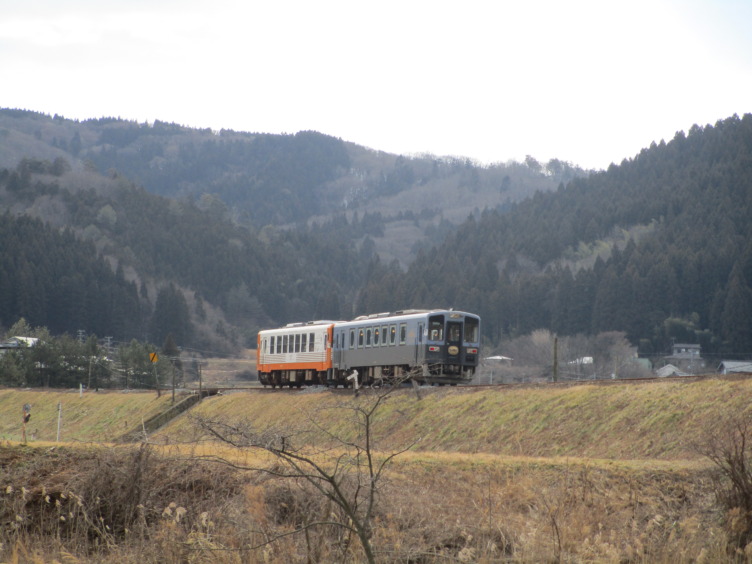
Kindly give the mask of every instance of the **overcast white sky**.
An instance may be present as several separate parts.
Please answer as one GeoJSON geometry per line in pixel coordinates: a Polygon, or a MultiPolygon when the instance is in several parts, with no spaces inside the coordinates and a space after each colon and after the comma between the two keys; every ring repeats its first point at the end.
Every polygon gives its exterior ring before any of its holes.
{"type": "Polygon", "coordinates": [[[279,133],[312,129],[376,149],[403,154],[426,153],[469,157],[485,164],[523,158],[529,153],[542,162],[554,157],[589,168],[604,168],[684,129],[752,111],[752,0],[485,0],[260,0],[0,0],[0,107],[23,108],[80,120],[108,116],[152,122],[156,119],[203,128],[279,133]]]}

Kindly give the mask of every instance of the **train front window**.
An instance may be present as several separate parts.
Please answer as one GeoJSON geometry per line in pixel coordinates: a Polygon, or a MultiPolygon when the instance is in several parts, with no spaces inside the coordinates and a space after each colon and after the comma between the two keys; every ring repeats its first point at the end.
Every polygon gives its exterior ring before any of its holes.
{"type": "Polygon", "coordinates": [[[438,315],[436,316],[431,316],[429,319],[429,331],[428,335],[430,340],[435,341],[443,341],[444,337],[444,315],[438,315]]]}
{"type": "Polygon", "coordinates": [[[469,317],[465,319],[464,336],[464,342],[475,343],[479,342],[479,320],[477,319],[469,317]]]}
{"type": "Polygon", "coordinates": [[[461,323],[452,322],[448,324],[448,342],[459,342],[461,337],[461,323]]]}

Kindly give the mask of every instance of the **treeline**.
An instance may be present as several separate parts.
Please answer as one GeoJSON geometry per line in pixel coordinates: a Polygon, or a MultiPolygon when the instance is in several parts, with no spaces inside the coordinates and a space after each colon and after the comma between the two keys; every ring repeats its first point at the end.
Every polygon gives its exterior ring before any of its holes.
{"type": "Polygon", "coordinates": [[[115,344],[112,340],[100,341],[95,334],[82,338],[66,333],[54,336],[47,327],[34,327],[21,317],[4,335],[8,342],[14,337],[24,337],[15,348],[5,348],[0,355],[0,386],[25,387],[75,388],[82,386],[93,390],[102,388],[147,389],[157,389],[184,382],[186,378],[196,379],[198,375],[198,360],[194,358],[183,358],[170,333],[161,347],[134,339],[130,341],[115,344]]]}
{"type": "Polygon", "coordinates": [[[522,335],[543,327],[562,335],[589,334],[615,330],[624,332],[643,354],[664,353],[673,341],[702,343],[703,351],[743,356],[752,354],[752,155],[752,114],[740,118],[736,116],[707,127],[694,126],[687,135],[680,133],[669,143],[660,142],[605,172],[574,180],[554,193],[540,193],[505,214],[493,210],[467,222],[442,245],[422,253],[405,274],[395,266],[373,261],[361,302],[362,310],[379,311],[409,304],[413,307],[443,304],[480,312],[484,320],[484,335],[493,343],[505,336],[522,335]],[[614,235],[641,225],[641,237],[627,237],[627,244],[617,244],[614,235]],[[582,250],[604,248],[611,250],[589,266],[582,250]]]}

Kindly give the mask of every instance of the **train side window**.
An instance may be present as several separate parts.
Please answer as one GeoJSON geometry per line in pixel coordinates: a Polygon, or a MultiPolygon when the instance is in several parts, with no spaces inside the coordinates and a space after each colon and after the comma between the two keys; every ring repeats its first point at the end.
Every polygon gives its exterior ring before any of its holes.
{"type": "Polygon", "coordinates": [[[378,346],[380,342],[380,330],[377,326],[374,330],[374,343],[373,341],[374,346],[378,346]]]}
{"type": "Polygon", "coordinates": [[[351,349],[355,348],[355,331],[356,330],[352,329],[350,331],[350,337],[349,348],[351,349]]]}
{"type": "Polygon", "coordinates": [[[391,325],[390,327],[390,331],[389,344],[391,345],[395,345],[396,343],[396,325],[391,325]]]}
{"type": "Polygon", "coordinates": [[[366,331],[366,347],[370,347],[371,345],[371,338],[372,332],[371,328],[367,328],[366,331]]]}
{"type": "Polygon", "coordinates": [[[301,335],[296,333],[295,337],[294,352],[298,354],[301,350],[301,335]]]}
{"type": "Polygon", "coordinates": [[[274,336],[270,336],[269,339],[269,350],[271,354],[274,354],[275,350],[274,348],[275,346],[275,338],[274,336]]]}
{"type": "Polygon", "coordinates": [[[403,346],[406,342],[407,330],[407,324],[405,323],[401,323],[399,327],[400,332],[399,337],[399,344],[403,346]]]}
{"type": "Polygon", "coordinates": [[[314,332],[309,334],[308,343],[308,352],[314,352],[315,336],[314,332]]]}
{"type": "Polygon", "coordinates": [[[284,335],[283,338],[283,345],[282,350],[283,354],[286,354],[288,350],[288,335],[284,335]]]}
{"type": "Polygon", "coordinates": [[[363,329],[359,329],[358,342],[358,348],[362,348],[364,345],[364,336],[365,334],[363,329]]]}

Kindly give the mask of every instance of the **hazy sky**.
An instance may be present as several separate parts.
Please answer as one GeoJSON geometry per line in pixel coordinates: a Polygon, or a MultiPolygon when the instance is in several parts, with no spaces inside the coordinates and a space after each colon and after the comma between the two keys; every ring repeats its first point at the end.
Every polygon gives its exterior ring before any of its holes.
{"type": "Polygon", "coordinates": [[[543,162],[554,157],[590,168],[603,168],[681,130],[752,111],[752,0],[520,0],[425,0],[262,0],[0,0],[0,107],[21,108],[78,119],[108,116],[151,122],[155,119],[203,128],[279,133],[315,130],[384,151],[470,157],[484,163],[523,159],[529,153],[543,162]]]}

